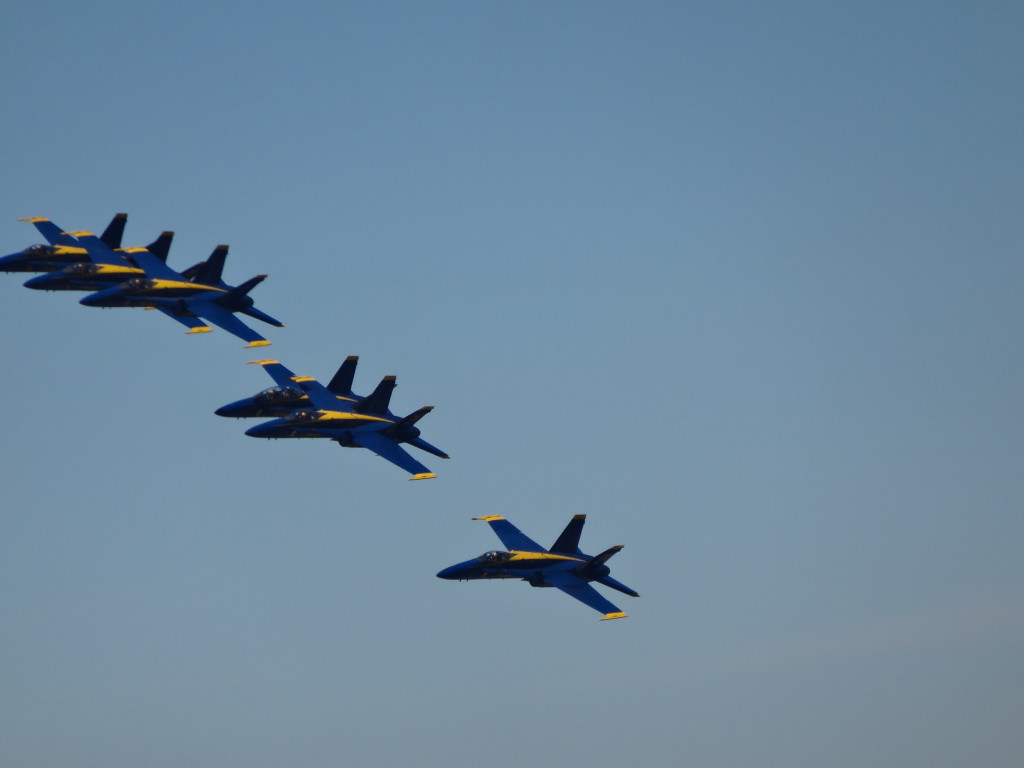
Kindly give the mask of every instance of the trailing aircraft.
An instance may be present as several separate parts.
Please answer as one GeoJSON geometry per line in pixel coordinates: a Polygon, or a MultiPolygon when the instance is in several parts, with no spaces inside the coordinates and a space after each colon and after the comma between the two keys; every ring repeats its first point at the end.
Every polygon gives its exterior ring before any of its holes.
{"type": "MultiPolygon", "coordinates": [[[[17,272],[53,273],[81,265],[98,266],[91,259],[86,249],[72,236],[47,218],[36,217],[18,220],[32,223],[47,241],[47,245],[39,244],[30,246],[17,253],[0,258],[0,271],[17,272]]],[[[117,213],[99,238],[114,255],[103,263],[103,269],[94,271],[116,276],[118,268],[124,268],[123,280],[142,273],[120,248],[127,217],[127,213],[117,213]]],[[[165,261],[173,233],[165,232],[146,248],[165,261]]],[[[81,275],[89,271],[81,266],[76,273],[81,275]]],[[[28,287],[41,287],[36,284],[28,287]]]]}
{"type": "MultiPolygon", "coordinates": [[[[247,347],[265,346],[271,343],[233,315],[238,312],[279,327],[284,324],[255,308],[249,291],[265,279],[267,275],[259,275],[235,287],[227,285],[220,277],[228,247],[220,246],[193,276],[192,280],[170,268],[145,248],[124,249],[146,274],[93,293],[79,301],[82,305],[100,307],[133,307],[154,308],[188,328],[187,333],[202,333],[211,331],[205,320],[248,342],[247,347]]],[[[110,258],[110,249],[91,232],[70,232],[84,245],[94,260],[110,258]]]]}
{"type": "Polygon", "coordinates": [[[411,445],[441,458],[450,458],[446,453],[422,439],[416,423],[434,407],[426,406],[402,418],[389,411],[390,399],[396,384],[396,376],[385,376],[370,395],[363,397],[354,394],[351,389],[358,357],[348,357],[326,388],[312,377],[296,375],[276,360],[251,361],[267,371],[277,385],[252,397],[226,405],[216,411],[217,415],[240,418],[275,415],[281,417],[248,429],[245,435],[264,438],[328,438],[343,447],[364,447],[413,475],[412,480],[435,478],[435,474],[409,454],[400,444],[411,445]]]}
{"type": "Polygon", "coordinates": [[[623,618],[627,615],[600,594],[590,583],[595,582],[635,597],[640,596],[637,592],[610,577],[610,570],[606,564],[608,559],[622,549],[622,545],[613,546],[593,558],[579,550],[579,540],[586,518],[585,514],[576,514],[571,520],[550,549],[546,549],[528,537],[503,517],[495,515],[472,518],[487,522],[509,551],[490,551],[473,559],[445,568],[436,575],[440,578],[451,580],[501,579],[520,578],[535,587],[554,587],[603,614],[602,620],[623,618]]]}

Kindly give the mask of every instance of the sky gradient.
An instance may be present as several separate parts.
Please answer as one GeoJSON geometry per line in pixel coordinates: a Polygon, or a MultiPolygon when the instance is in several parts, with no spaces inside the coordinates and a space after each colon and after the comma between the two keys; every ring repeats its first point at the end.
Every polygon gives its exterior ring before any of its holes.
{"type": "Polygon", "coordinates": [[[126,245],[176,231],[169,263],[183,269],[228,242],[227,282],[269,274],[252,296],[286,328],[261,327],[274,346],[253,352],[223,331],[192,338],[157,313],[79,307],[76,294],[38,294],[3,274],[0,596],[0,764],[12,768],[334,765],[543,766],[1018,767],[1024,750],[1024,516],[1023,308],[1024,178],[1024,10],[1000,3],[614,3],[307,3],[18,3],[0,30],[6,183],[0,193],[0,254],[39,242],[24,216],[47,216],[65,228],[101,230],[116,211],[129,212],[126,245]],[[272,384],[250,360],[265,356],[326,382],[346,355],[361,356],[355,391],[367,394],[384,374],[397,374],[396,414],[433,404],[422,434],[454,458],[420,457],[439,477],[415,484],[381,458],[321,441],[257,441],[213,410],[272,384]],[[611,572],[643,596],[608,595],[630,618],[609,622],[564,595],[517,582],[445,583],[435,572],[500,544],[478,515],[501,514],[545,544],[578,512],[589,515],[581,546],[592,554],[622,543],[611,572]]]}

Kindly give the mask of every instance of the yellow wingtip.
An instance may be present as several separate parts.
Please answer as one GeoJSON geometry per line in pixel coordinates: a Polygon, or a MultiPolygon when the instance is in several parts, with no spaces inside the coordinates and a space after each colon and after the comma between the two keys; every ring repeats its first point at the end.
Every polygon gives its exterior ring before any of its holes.
{"type": "Polygon", "coordinates": [[[262,360],[257,360],[247,361],[247,364],[267,365],[270,364],[279,364],[278,360],[268,359],[264,359],[262,360]]]}
{"type": "Polygon", "coordinates": [[[472,518],[474,520],[479,520],[487,522],[496,521],[506,519],[502,516],[498,515],[492,515],[488,516],[483,516],[472,518]]]}
{"type": "Polygon", "coordinates": [[[19,218],[18,221],[33,223],[46,222],[50,220],[45,217],[25,217],[23,218],[19,218]]]}
{"type": "Polygon", "coordinates": [[[244,348],[251,348],[267,346],[271,345],[271,341],[265,340],[256,340],[249,343],[244,348]]]}
{"type": "Polygon", "coordinates": [[[419,473],[414,475],[413,477],[409,478],[410,481],[436,478],[436,474],[432,472],[428,472],[426,473],[419,473]]]}
{"type": "Polygon", "coordinates": [[[599,621],[613,620],[614,619],[627,618],[627,613],[619,611],[621,612],[606,613],[599,621]]]}
{"type": "Polygon", "coordinates": [[[192,334],[209,333],[213,331],[209,326],[200,326],[198,327],[192,328],[185,332],[187,334],[185,335],[192,334]]]}

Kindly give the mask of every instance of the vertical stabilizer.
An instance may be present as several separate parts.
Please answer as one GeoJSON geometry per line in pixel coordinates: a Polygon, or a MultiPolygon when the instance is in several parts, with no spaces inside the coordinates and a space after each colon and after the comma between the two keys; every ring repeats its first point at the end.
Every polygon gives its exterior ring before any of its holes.
{"type": "Polygon", "coordinates": [[[356,368],[358,363],[358,356],[348,356],[341,365],[336,373],[326,387],[332,394],[350,397],[355,397],[352,391],[352,387],[356,368]]]}
{"type": "Polygon", "coordinates": [[[388,412],[391,396],[396,385],[396,377],[392,375],[384,377],[372,393],[354,406],[354,410],[361,413],[376,414],[384,414],[388,412]]]}
{"type": "Polygon", "coordinates": [[[100,240],[112,250],[121,248],[124,231],[127,219],[127,213],[117,213],[113,218],[100,237],[100,240]]]}
{"type": "Polygon", "coordinates": [[[579,552],[579,542],[584,524],[586,520],[586,514],[578,514],[573,516],[569,523],[552,546],[550,552],[568,553],[573,554],[579,552]]]}

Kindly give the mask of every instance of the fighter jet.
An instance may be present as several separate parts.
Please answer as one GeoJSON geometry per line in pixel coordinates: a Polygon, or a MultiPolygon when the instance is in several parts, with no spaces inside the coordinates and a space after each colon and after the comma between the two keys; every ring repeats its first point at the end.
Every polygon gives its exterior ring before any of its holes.
{"type": "MultiPolygon", "coordinates": [[[[130,248],[125,250],[145,272],[145,277],[136,277],[83,298],[80,303],[87,306],[108,307],[134,307],[155,308],[190,329],[186,333],[205,333],[212,329],[201,320],[209,322],[248,342],[247,347],[265,346],[271,343],[235,317],[233,313],[240,312],[279,327],[283,324],[255,308],[248,292],[267,276],[259,275],[236,287],[229,286],[219,278],[227,246],[220,246],[192,281],[169,267],[144,248],[130,248]]],[[[70,232],[84,245],[94,260],[110,257],[110,249],[90,232],[70,232]]]]}
{"type": "Polygon", "coordinates": [[[472,519],[487,521],[509,551],[490,551],[473,559],[445,568],[436,575],[440,578],[454,580],[495,579],[519,578],[535,587],[555,587],[603,614],[602,620],[623,618],[627,615],[601,595],[589,582],[595,582],[635,597],[640,596],[637,592],[610,577],[610,570],[605,562],[622,548],[621,544],[611,547],[595,557],[583,554],[577,545],[587,516],[578,513],[571,520],[550,549],[546,549],[529,538],[502,516],[485,516],[472,519]]]}
{"type": "MultiPolygon", "coordinates": [[[[27,272],[48,273],[58,271],[81,262],[92,263],[86,249],[72,236],[45,217],[18,219],[32,223],[47,241],[47,245],[39,244],[30,246],[17,253],[0,258],[0,272],[27,272]]],[[[110,250],[116,252],[121,258],[114,259],[113,264],[131,266],[124,258],[121,243],[127,217],[127,213],[117,213],[99,238],[110,250]]],[[[146,248],[165,261],[173,233],[165,232],[146,248]]],[[[141,270],[136,270],[136,274],[142,274],[141,270]]],[[[122,279],[129,279],[130,274],[122,279]]]]}
{"type": "Polygon", "coordinates": [[[386,376],[369,396],[361,397],[350,391],[358,358],[349,356],[326,388],[309,376],[297,376],[276,360],[251,361],[265,369],[277,385],[252,397],[229,404],[215,411],[218,415],[239,418],[257,416],[278,415],[282,417],[248,429],[245,435],[266,438],[329,438],[343,447],[364,447],[412,474],[411,480],[434,478],[435,474],[409,454],[400,444],[406,443],[446,460],[449,456],[420,437],[420,430],[414,425],[434,407],[423,407],[401,419],[389,410],[390,399],[396,384],[396,376],[386,376]]]}

